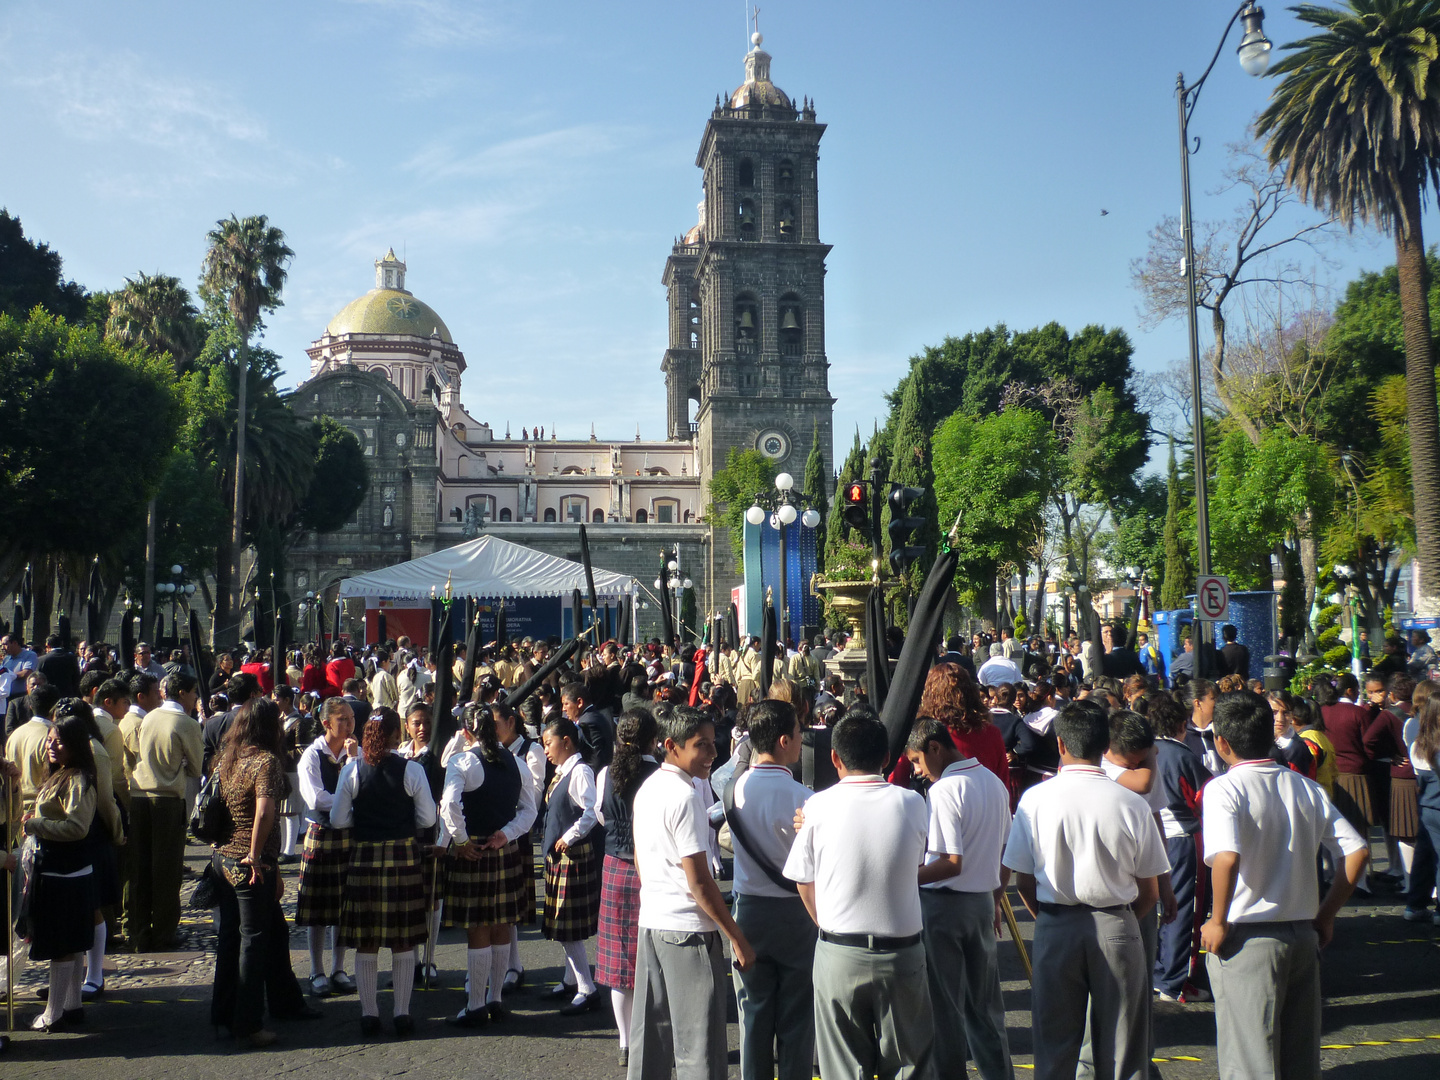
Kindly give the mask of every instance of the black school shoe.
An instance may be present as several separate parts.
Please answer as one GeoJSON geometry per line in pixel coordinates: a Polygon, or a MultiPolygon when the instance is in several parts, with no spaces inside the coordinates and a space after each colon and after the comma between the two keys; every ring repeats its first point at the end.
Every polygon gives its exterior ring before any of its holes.
{"type": "Polygon", "coordinates": [[[361,1016],[360,1023],[360,1029],[362,1038],[367,1039],[374,1039],[382,1034],[382,1026],[379,1016],[361,1016]]]}
{"type": "Polygon", "coordinates": [[[458,1014],[446,1017],[445,1022],[448,1026],[466,1028],[476,1028],[486,1026],[490,1021],[490,1016],[487,1008],[483,1006],[477,1009],[472,1010],[467,1007],[458,1014]]]}
{"type": "Polygon", "coordinates": [[[563,1016],[574,1016],[596,1011],[603,1005],[602,992],[598,988],[578,1002],[573,1001],[559,1010],[559,1014],[563,1016]]]}
{"type": "Polygon", "coordinates": [[[578,991],[577,986],[564,984],[563,982],[543,993],[543,996],[552,1001],[568,1001],[573,998],[578,991]]]}
{"type": "Polygon", "coordinates": [[[402,1014],[393,1016],[393,1021],[394,1033],[396,1038],[407,1038],[413,1035],[415,1029],[415,1025],[411,1016],[402,1014]]]}

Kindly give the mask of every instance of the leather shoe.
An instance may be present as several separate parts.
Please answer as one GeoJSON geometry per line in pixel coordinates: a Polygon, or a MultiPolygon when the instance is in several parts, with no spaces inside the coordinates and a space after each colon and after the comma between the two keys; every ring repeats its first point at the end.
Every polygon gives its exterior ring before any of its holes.
{"type": "Polygon", "coordinates": [[[573,998],[578,991],[577,987],[565,984],[562,982],[544,994],[548,998],[557,1001],[563,1000],[567,1001],[573,998]]]}
{"type": "Polygon", "coordinates": [[[559,1014],[563,1016],[575,1016],[595,1011],[602,1006],[601,991],[596,990],[579,1001],[573,1001],[560,1009],[559,1014]]]}
{"type": "Polygon", "coordinates": [[[446,1017],[445,1022],[449,1027],[475,1028],[484,1026],[489,1023],[489,1014],[487,1008],[483,1007],[472,1010],[467,1007],[458,1014],[446,1017]]]}
{"type": "Polygon", "coordinates": [[[397,1038],[406,1038],[414,1034],[415,1025],[411,1016],[402,1014],[393,1016],[393,1021],[394,1033],[397,1038]]]}
{"type": "Polygon", "coordinates": [[[61,1020],[65,1025],[80,1024],[85,1023],[85,1011],[83,1007],[79,1007],[69,1010],[63,1010],[61,1020]]]}
{"type": "Polygon", "coordinates": [[[491,1002],[486,1005],[487,1012],[491,1022],[503,1022],[508,1019],[508,1015],[499,1002],[491,1002]]]}
{"type": "Polygon", "coordinates": [[[252,1048],[261,1049],[271,1046],[276,1042],[278,1037],[275,1032],[264,1029],[260,1029],[245,1037],[242,1041],[252,1048]]]}
{"type": "Polygon", "coordinates": [[[381,1021],[378,1016],[361,1016],[360,1021],[361,1038],[372,1039],[381,1035],[382,1031],[381,1021]]]}

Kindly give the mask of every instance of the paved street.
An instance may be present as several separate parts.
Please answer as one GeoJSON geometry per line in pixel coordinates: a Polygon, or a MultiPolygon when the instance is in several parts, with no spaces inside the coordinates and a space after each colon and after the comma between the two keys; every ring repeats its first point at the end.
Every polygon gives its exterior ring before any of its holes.
{"type": "MultiPolygon", "coordinates": [[[[354,995],[325,1001],[326,1020],[278,1026],[282,1041],[270,1051],[240,1053],[226,1040],[217,1041],[208,1023],[209,956],[199,950],[210,942],[208,914],[187,912],[186,940],[194,948],[183,953],[109,958],[116,967],[106,998],[87,1007],[87,1023],[77,1034],[19,1034],[0,1070],[6,1080],[76,1077],[81,1066],[92,1080],[156,1080],[173,1076],[209,1080],[275,1076],[306,1080],[399,1076],[502,1076],[510,1080],[612,1080],[621,1076],[610,1012],[563,1020],[535,994],[558,978],[560,950],[529,930],[521,945],[532,985],[506,1002],[513,1015],[504,1028],[457,1036],[441,1022],[462,1004],[464,946],[457,934],[447,931],[439,948],[443,987],[415,993],[416,1039],[357,1044],[359,1008],[354,995]]],[[[1324,962],[1326,1075],[1389,1080],[1433,1080],[1440,1072],[1440,926],[1404,923],[1397,897],[1385,895],[1346,909],[1324,962]]],[[[1208,1005],[1158,1005],[1156,1013],[1156,1069],[1167,1080],[1215,1076],[1213,1011],[1208,1005]]],[[[1001,945],[1010,1038],[1022,1078],[1031,1059],[1029,993],[1017,955],[1009,941],[1001,945]]],[[[32,965],[17,1013],[17,1028],[36,1012],[33,992],[44,972],[32,965]]],[[[302,977],[308,971],[302,931],[292,937],[294,965],[302,977]]],[[[388,1025],[390,1004],[382,952],[381,1011],[388,1025]]],[[[738,1077],[735,1028],[732,1023],[731,1076],[738,1077]]],[[[190,865],[201,866],[202,850],[192,848],[190,865]]],[[[1033,928],[1021,912],[1022,934],[1033,928]]]]}

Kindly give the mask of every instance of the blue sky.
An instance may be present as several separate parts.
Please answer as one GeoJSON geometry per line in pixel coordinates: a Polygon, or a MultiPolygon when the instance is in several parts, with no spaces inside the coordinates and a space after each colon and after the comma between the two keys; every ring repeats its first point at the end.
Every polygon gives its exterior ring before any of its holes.
{"type": "MultiPolygon", "coordinates": [[[[521,4],[455,0],[304,0],[285,3],[134,3],[7,0],[0,15],[0,202],[64,255],[67,274],[91,288],[112,288],[137,271],[174,273],[194,286],[208,228],[228,213],[267,213],[297,251],[282,307],[269,320],[266,343],[283,355],[290,383],[309,372],[304,350],[341,306],[373,285],[373,260],[391,245],[409,259],[409,287],[443,316],[467,357],[466,407],[500,429],[541,424],[568,437],[663,435],[664,294],[658,279],[673,238],[693,225],[701,180],[693,160],[715,95],[739,85],[745,48],[743,0],[521,4]]],[[[1234,7],[1230,2],[1163,0],[861,3],[771,0],[759,16],[776,83],[793,96],[810,95],[827,130],[820,165],[821,238],[834,245],[827,278],[828,346],[840,452],[858,423],[867,434],[908,357],[927,344],[1003,321],[1018,329],[1056,320],[1074,329],[1094,321],[1130,330],[1141,368],[1160,371],[1185,353],[1181,325],[1141,330],[1129,266],[1145,250],[1147,231],[1180,204],[1174,76],[1202,72],[1234,7]]],[[[1270,83],[1244,76],[1234,58],[1235,31],[1205,89],[1191,129],[1204,143],[1193,163],[1197,219],[1228,215],[1232,199],[1212,196],[1226,152],[1265,103],[1270,83]]],[[[1361,231],[1335,249],[1322,280],[1333,285],[1394,260],[1390,239],[1361,231]]],[[[1277,46],[1299,35],[1293,17],[1278,4],[1268,8],[1266,30],[1277,46]]]]}

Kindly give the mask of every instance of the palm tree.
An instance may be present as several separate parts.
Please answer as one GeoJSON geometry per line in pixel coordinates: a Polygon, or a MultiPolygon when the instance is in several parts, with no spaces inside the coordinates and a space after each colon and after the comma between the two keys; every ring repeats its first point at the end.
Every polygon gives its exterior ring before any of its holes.
{"type": "Polygon", "coordinates": [[[240,610],[238,591],[242,585],[239,570],[244,537],[246,437],[249,338],[262,312],[281,306],[280,294],[293,252],[286,244],[283,232],[269,225],[265,214],[239,219],[232,215],[207,234],[208,249],[202,267],[201,295],[224,303],[239,333],[237,422],[231,538],[227,589],[218,590],[215,623],[229,642],[234,629],[230,614],[240,610]]]}
{"type": "Polygon", "coordinates": [[[1413,480],[1420,614],[1440,614],[1440,415],[1437,411],[1435,356],[1427,299],[1428,287],[1421,217],[1426,194],[1440,186],[1440,0],[1347,0],[1337,9],[1305,4],[1293,9],[1299,19],[1321,31],[1284,47],[1289,54],[1272,69],[1281,79],[1257,124],[1257,133],[1268,138],[1267,151],[1272,164],[1285,163],[1287,180],[1306,200],[1352,227],[1356,219],[1394,234],[1406,364],[1407,411],[1413,480]]]}
{"type": "MultiPolygon", "coordinates": [[[[155,354],[169,354],[177,375],[183,372],[198,353],[203,343],[203,329],[199,321],[199,314],[188,292],[177,277],[142,273],[111,295],[110,310],[105,329],[106,336],[126,346],[142,348],[155,354]]],[[[156,499],[152,494],[147,511],[142,640],[151,640],[152,609],[155,605],[156,499]]]]}

